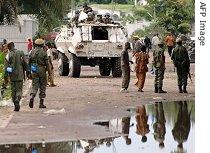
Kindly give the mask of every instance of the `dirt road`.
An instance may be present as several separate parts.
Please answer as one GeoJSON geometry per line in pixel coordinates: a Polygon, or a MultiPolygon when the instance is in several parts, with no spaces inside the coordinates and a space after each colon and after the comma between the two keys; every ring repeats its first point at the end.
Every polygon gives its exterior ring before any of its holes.
{"type": "MultiPolygon", "coordinates": [[[[38,99],[36,99],[35,108],[30,110],[28,107],[28,97],[23,101],[20,112],[14,113],[13,111],[13,107],[4,107],[0,108],[1,121],[0,134],[0,144],[11,143],[37,142],[46,141],[50,142],[52,141],[73,140],[89,138],[109,136],[111,134],[103,129],[103,128],[93,125],[93,122],[101,120],[108,120],[114,117],[129,115],[126,109],[143,104],[147,104],[151,102],[160,101],[170,102],[171,101],[182,101],[186,100],[190,101],[194,101],[195,97],[195,85],[189,81],[188,90],[189,94],[182,94],[178,93],[177,85],[173,65],[168,58],[167,63],[166,72],[164,82],[164,89],[169,93],[165,94],[155,94],[153,84],[155,78],[148,73],[146,79],[144,93],[137,92],[137,89],[134,84],[136,80],[134,72],[132,75],[128,93],[120,93],[121,84],[122,78],[100,77],[98,67],[93,68],[89,67],[82,67],[81,78],[60,77],[56,74],[55,81],[58,86],[53,88],[47,87],[47,94],[46,103],[47,109],[43,110],[38,109],[38,99]],[[52,109],[61,110],[61,114],[45,114],[45,112],[52,109]]],[[[192,77],[194,82],[194,64],[192,63],[191,68],[192,77]]]]}

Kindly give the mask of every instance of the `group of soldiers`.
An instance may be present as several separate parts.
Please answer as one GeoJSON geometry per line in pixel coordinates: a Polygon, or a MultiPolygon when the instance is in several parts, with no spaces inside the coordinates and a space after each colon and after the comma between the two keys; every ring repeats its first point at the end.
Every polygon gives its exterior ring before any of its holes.
{"type": "Polygon", "coordinates": [[[96,23],[100,23],[109,24],[114,23],[110,15],[110,13],[107,13],[103,16],[102,14],[98,14],[96,15],[92,8],[87,5],[87,3],[84,3],[83,6],[83,12],[87,14],[87,18],[83,20],[79,21],[79,19],[81,11],[80,10],[76,10],[75,13],[74,17],[71,19],[71,23],[76,24],[74,25],[78,25],[79,22],[82,23],[92,24],[96,23]]]}
{"type": "Polygon", "coordinates": [[[29,55],[29,59],[27,59],[23,51],[22,51],[15,49],[15,46],[13,42],[8,43],[7,46],[8,52],[5,59],[5,76],[9,76],[10,80],[12,101],[13,101],[15,107],[14,111],[19,111],[20,109],[20,101],[22,96],[23,82],[25,79],[25,73],[28,79],[32,79],[32,88],[30,94],[30,98],[29,107],[32,108],[34,107],[34,99],[39,89],[39,97],[40,99],[39,108],[47,108],[44,104],[44,99],[46,96],[47,76],[46,72],[48,71],[48,74],[51,74],[51,70],[49,61],[47,60],[49,59],[47,53],[44,49],[44,40],[42,39],[37,39],[34,43],[34,49],[31,50],[29,55]]]}
{"type": "MultiPolygon", "coordinates": [[[[146,74],[148,70],[147,64],[149,63],[148,58],[149,60],[148,52],[146,52],[146,45],[140,41],[138,37],[134,36],[133,50],[133,54],[134,60],[129,60],[129,56],[128,52],[131,48],[130,42],[126,42],[125,45],[123,52],[122,50],[121,59],[121,65],[122,69],[123,77],[121,92],[127,91],[129,85],[130,79],[130,63],[135,64],[135,69],[138,80],[136,84],[137,88],[138,86],[138,91],[143,92],[143,88],[145,80],[146,74]]],[[[168,49],[170,49],[169,54],[176,68],[179,93],[187,93],[187,82],[188,76],[190,72],[190,62],[188,52],[186,48],[182,45],[182,39],[177,37],[176,41],[176,45],[173,49],[173,52],[169,46],[168,49]]],[[[153,57],[152,66],[154,69],[155,79],[154,83],[155,93],[168,93],[162,89],[163,87],[163,82],[165,70],[166,69],[165,65],[164,44],[166,44],[162,41],[158,41],[156,46],[154,47],[153,52],[153,57]]]]}

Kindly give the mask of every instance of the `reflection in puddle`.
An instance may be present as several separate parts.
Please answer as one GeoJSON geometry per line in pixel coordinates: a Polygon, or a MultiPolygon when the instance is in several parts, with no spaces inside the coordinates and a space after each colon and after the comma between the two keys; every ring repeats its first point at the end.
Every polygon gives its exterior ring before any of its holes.
{"type": "Polygon", "coordinates": [[[130,112],[134,114],[133,116],[114,119],[109,121],[99,122],[94,123],[95,125],[99,125],[104,127],[111,132],[113,136],[109,138],[88,140],[80,140],[72,142],[49,143],[35,144],[13,145],[6,145],[0,146],[0,153],[87,153],[91,152],[98,153],[139,153],[137,152],[146,153],[194,153],[194,142],[195,134],[194,127],[195,119],[194,106],[194,102],[186,102],[164,103],[159,102],[152,105],[143,105],[133,109],[129,109],[130,112]]]}

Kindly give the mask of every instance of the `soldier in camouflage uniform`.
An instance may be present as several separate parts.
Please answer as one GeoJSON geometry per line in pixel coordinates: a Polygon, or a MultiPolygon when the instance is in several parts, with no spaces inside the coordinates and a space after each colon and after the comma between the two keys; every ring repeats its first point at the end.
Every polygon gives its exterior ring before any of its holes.
{"type": "Polygon", "coordinates": [[[130,66],[129,62],[132,62],[130,61],[129,60],[128,50],[130,49],[130,44],[131,43],[127,42],[125,43],[125,47],[121,54],[121,66],[123,79],[122,83],[122,87],[120,91],[122,92],[127,91],[129,85],[130,79],[130,66]]]}
{"type": "Polygon", "coordinates": [[[23,51],[16,50],[13,42],[11,42],[8,44],[8,48],[10,52],[7,54],[5,62],[5,72],[9,74],[11,86],[11,92],[12,100],[14,104],[15,108],[14,111],[19,111],[20,107],[20,105],[19,105],[22,95],[23,81],[25,78],[25,70],[27,73],[27,77],[30,78],[30,70],[26,61],[26,59],[23,51]]]}
{"type": "Polygon", "coordinates": [[[163,50],[164,45],[162,41],[161,41],[158,43],[158,47],[160,47],[156,50],[154,50],[153,55],[153,65],[155,68],[155,83],[154,81],[155,87],[155,93],[167,93],[166,91],[162,90],[164,76],[165,66],[165,61],[164,48],[163,50]]]}
{"type": "Polygon", "coordinates": [[[47,79],[46,72],[47,70],[49,75],[50,73],[51,75],[48,62],[48,58],[47,54],[44,50],[43,48],[44,44],[44,40],[40,39],[37,39],[35,42],[35,49],[32,50],[29,56],[29,63],[31,68],[32,74],[32,89],[30,94],[31,98],[30,97],[29,107],[32,108],[33,108],[34,103],[34,99],[37,93],[37,92],[39,88],[39,95],[40,101],[39,108],[46,108],[46,106],[44,104],[44,99],[46,96],[46,91],[47,79]]]}
{"type": "Polygon", "coordinates": [[[175,47],[171,57],[177,70],[178,81],[179,93],[183,93],[181,92],[187,93],[186,86],[187,88],[187,82],[190,66],[190,62],[188,53],[185,47],[183,45],[182,47],[182,42],[181,38],[178,38],[176,41],[177,44],[176,47],[175,47]]]}

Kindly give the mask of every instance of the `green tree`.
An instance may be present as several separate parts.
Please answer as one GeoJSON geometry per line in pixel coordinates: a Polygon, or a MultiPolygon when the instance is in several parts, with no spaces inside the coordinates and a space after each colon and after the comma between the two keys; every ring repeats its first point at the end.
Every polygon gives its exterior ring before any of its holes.
{"type": "Polygon", "coordinates": [[[185,34],[189,32],[190,30],[190,26],[194,21],[194,11],[195,1],[193,0],[148,0],[149,5],[147,10],[151,12],[153,12],[153,18],[159,25],[164,27],[167,30],[172,32],[176,34],[177,33],[181,33],[185,34]]]}

